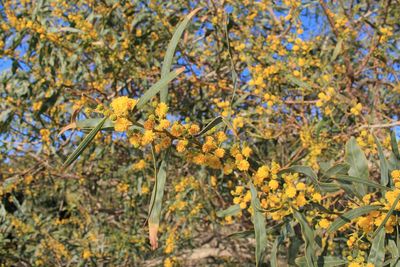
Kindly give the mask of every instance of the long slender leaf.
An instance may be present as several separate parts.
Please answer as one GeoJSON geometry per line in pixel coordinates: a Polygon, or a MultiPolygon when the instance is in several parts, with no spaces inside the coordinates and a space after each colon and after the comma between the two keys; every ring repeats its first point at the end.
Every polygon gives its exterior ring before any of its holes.
{"type": "Polygon", "coordinates": [[[278,236],[275,240],[271,250],[270,263],[271,267],[278,267],[277,257],[279,245],[280,243],[280,237],[278,236]]]}
{"type": "Polygon", "coordinates": [[[382,228],[375,237],[372,242],[372,244],[368,258],[368,262],[374,264],[374,266],[382,266],[384,261],[385,255],[385,239],[386,233],[384,228],[382,228]]]}
{"type": "Polygon", "coordinates": [[[63,168],[65,168],[72,164],[82,153],[94,138],[96,135],[101,129],[107,119],[107,117],[104,117],[98,124],[95,128],[93,128],[90,132],[79,145],[75,150],[67,159],[64,163],[63,166],[63,168]]]}
{"type": "Polygon", "coordinates": [[[317,176],[315,172],[308,166],[294,165],[295,166],[291,166],[288,168],[282,170],[278,173],[281,174],[291,172],[301,173],[309,177],[314,185],[318,187],[319,187],[318,177],[317,176]]]}
{"type": "Polygon", "coordinates": [[[400,160],[400,154],[398,145],[396,137],[396,133],[393,131],[392,130],[390,135],[391,137],[391,146],[393,154],[395,155],[398,160],[400,160]]]}
{"type": "Polygon", "coordinates": [[[222,117],[222,119],[225,125],[231,130],[235,137],[237,137],[237,134],[233,126],[227,118],[222,117]]]}
{"type": "Polygon", "coordinates": [[[328,183],[320,182],[318,188],[323,192],[332,193],[330,192],[335,192],[339,191],[341,187],[338,184],[334,183],[328,183]]]}
{"type": "MultiPolygon", "coordinates": [[[[353,136],[346,144],[346,162],[351,166],[348,173],[350,176],[364,178],[362,179],[368,180],[369,178],[368,163],[364,153],[358,145],[356,139],[353,136]]],[[[359,183],[354,185],[354,189],[358,192],[359,195],[364,196],[366,193],[366,185],[359,183]]]]}
{"type": "Polygon", "coordinates": [[[313,90],[312,86],[311,86],[307,83],[303,81],[299,80],[299,79],[291,75],[287,75],[287,79],[291,82],[297,85],[298,86],[308,90],[311,91],[313,90]]]}
{"type": "Polygon", "coordinates": [[[336,177],[332,177],[332,179],[342,181],[349,182],[366,185],[372,187],[376,189],[384,190],[388,190],[388,188],[387,187],[372,181],[363,179],[362,178],[345,175],[337,175],[336,177]]]}
{"type": "MultiPolygon", "coordinates": [[[[327,256],[323,257],[319,257],[317,262],[318,266],[329,267],[342,266],[346,264],[347,264],[347,260],[332,256],[327,256]]],[[[305,257],[300,257],[296,259],[296,264],[301,267],[306,266],[307,262],[305,257]]]]}
{"type": "MultiPolygon", "coordinates": [[[[390,267],[396,266],[399,260],[399,252],[395,241],[393,240],[388,240],[388,244],[387,247],[390,254],[391,255],[391,259],[389,261],[390,267]]],[[[386,265],[385,263],[384,265],[386,265]]]]}
{"type": "Polygon", "coordinates": [[[314,239],[315,238],[315,234],[312,228],[310,227],[305,218],[304,215],[297,211],[294,211],[293,215],[299,223],[301,227],[305,243],[305,254],[306,266],[310,267],[314,267],[316,262],[316,250],[315,245],[316,243],[314,239]]]}
{"type": "Polygon", "coordinates": [[[365,206],[354,209],[344,213],[333,222],[331,224],[327,230],[328,233],[332,233],[338,230],[339,228],[348,223],[352,220],[361,216],[369,213],[373,211],[378,210],[382,207],[381,206],[370,205],[366,206],[365,206]]]}
{"type": "Polygon", "coordinates": [[[139,110],[154,96],[163,88],[185,70],[185,68],[183,67],[171,72],[161,79],[155,84],[149,88],[139,100],[136,106],[139,110]]]}
{"type": "Polygon", "coordinates": [[[388,164],[386,159],[384,155],[382,147],[377,137],[374,135],[375,142],[377,146],[378,150],[379,157],[380,161],[380,165],[381,179],[380,181],[382,185],[386,186],[388,183],[389,179],[389,175],[388,164]]]}
{"type": "Polygon", "coordinates": [[[238,204],[234,205],[233,205],[228,208],[224,210],[219,211],[216,213],[217,217],[223,218],[223,217],[235,215],[241,211],[240,205],[238,204]]]}
{"type": "Polygon", "coordinates": [[[237,239],[247,238],[249,237],[254,238],[254,230],[247,230],[243,231],[237,232],[227,235],[225,238],[239,238],[237,239]]]}
{"type": "MultiPolygon", "coordinates": [[[[162,66],[161,73],[161,77],[162,79],[167,76],[170,71],[172,64],[172,63],[176,48],[177,47],[182,35],[184,31],[188,25],[191,19],[201,8],[197,8],[188,14],[184,20],[179,24],[174,33],[172,38],[169,43],[168,46],[164,59],[162,66]]],[[[160,88],[160,100],[165,103],[167,102],[168,90],[168,85],[166,84],[160,88]]]]}
{"type": "MultiPolygon", "coordinates": [[[[91,119],[80,120],[76,121],[76,128],[82,130],[90,130],[96,127],[102,119],[98,118],[89,118],[91,119]]],[[[109,130],[114,128],[114,123],[109,119],[107,119],[104,123],[102,127],[102,130],[109,130]]]]}
{"type": "Polygon", "coordinates": [[[150,205],[149,218],[148,225],[149,223],[149,238],[153,249],[156,249],[158,246],[158,238],[157,236],[159,227],[161,212],[162,201],[163,197],[167,174],[166,167],[166,161],[168,157],[168,154],[166,154],[163,159],[159,168],[156,179],[155,184],[153,188],[150,205]]]}
{"type": "Polygon", "coordinates": [[[256,242],[256,266],[260,266],[262,262],[262,256],[265,250],[267,245],[266,234],[266,224],[264,214],[257,209],[260,205],[259,198],[258,200],[257,192],[253,184],[251,183],[250,182],[251,199],[251,203],[253,210],[253,220],[256,242]]]}
{"type": "Polygon", "coordinates": [[[374,239],[375,238],[379,232],[386,224],[392,214],[398,203],[400,199],[400,193],[396,198],[393,204],[387,213],[384,219],[377,229],[375,231],[373,234],[374,239]]]}
{"type": "Polygon", "coordinates": [[[345,163],[341,163],[334,166],[325,171],[323,175],[329,178],[335,176],[337,174],[347,174],[350,168],[349,164],[345,163]]]}
{"type": "MultiPolygon", "coordinates": [[[[292,236],[290,239],[290,244],[289,246],[287,255],[288,261],[289,266],[296,265],[296,257],[299,255],[301,246],[302,246],[303,242],[301,238],[297,236],[292,236]]],[[[272,264],[271,265],[272,267],[272,264]]]]}
{"type": "Polygon", "coordinates": [[[344,40],[340,38],[338,41],[334,50],[330,61],[332,62],[335,61],[335,60],[341,51],[343,41],[344,40]]]}
{"type": "Polygon", "coordinates": [[[223,120],[221,116],[218,116],[209,123],[197,134],[196,135],[196,136],[200,136],[212,129],[214,127],[221,123],[223,120]]]}

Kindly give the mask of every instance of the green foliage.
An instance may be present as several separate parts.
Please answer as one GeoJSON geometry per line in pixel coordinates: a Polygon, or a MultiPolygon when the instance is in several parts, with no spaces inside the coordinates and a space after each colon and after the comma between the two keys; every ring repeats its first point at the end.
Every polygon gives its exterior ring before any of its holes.
{"type": "Polygon", "coordinates": [[[398,51],[400,9],[396,1],[237,1],[158,1],[98,1],[1,1],[0,8],[0,236],[0,266],[210,266],[344,266],[399,266],[400,156],[397,136],[400,93],[398,51]]]}

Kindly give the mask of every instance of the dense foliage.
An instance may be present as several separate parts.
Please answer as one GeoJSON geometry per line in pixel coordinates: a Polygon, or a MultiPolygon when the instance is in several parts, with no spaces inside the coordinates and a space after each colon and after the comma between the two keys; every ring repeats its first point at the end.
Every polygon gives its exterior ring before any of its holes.
{"type": "Polygon", "coordinates": [[[396,0],[302,0],[118,1],[0,0],[0,64],[10,65],[0,75],[0,223],[0,264],[7,266],[163,266],[223,264],[285,266],[398,266],[400,257],[399,213],[400,209],[400,156],[396,132],[400,110],[400,2],[396,0]]]}

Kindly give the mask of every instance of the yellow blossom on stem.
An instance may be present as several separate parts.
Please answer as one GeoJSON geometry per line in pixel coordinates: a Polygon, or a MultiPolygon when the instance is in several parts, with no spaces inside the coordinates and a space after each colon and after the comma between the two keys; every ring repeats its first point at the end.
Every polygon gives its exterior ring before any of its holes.
{"type": "Polygon", "coordinates": [[[156,108],[155,113],[159,118],[161,118],[165,117],[168,111],[169,107],[163,102],[162,102],[158,104],[156,108]]]}
{"type": "Polygon", "coordinates": [[[114,123],[114,127],[115,131],[119,132],[123,132],[128,130],[131,125],[132,127],[132,121],[131,123],[128,119],[124,118],[120,117],[122,118],[118,118],[114,123]]]}
{"type": "Polygon", "coordinates": [[[142,145],[144,146],[150,144],[155,138],[155,133],[151,130],[146,130],[143,135],[141,142],[142,145]]]}
{"type": "Polygon", "coordinates": [[[249,169],[249,165],[250,166],[248,161],[244,159],[242,160],[240,160],[237,164],[237,168],[242,171],[247,171],[249,169]]]}
{"type": "Polygon", "coordinates": [[[113,111],[114,114],[119,117],[126,117],[128,114],[128,112],[133,110],[137,102],[137,100],[129,98],[126,96],[121,96],[123,97],[118,97],[113,99],[111,103],[111,107],[113,111]]]}

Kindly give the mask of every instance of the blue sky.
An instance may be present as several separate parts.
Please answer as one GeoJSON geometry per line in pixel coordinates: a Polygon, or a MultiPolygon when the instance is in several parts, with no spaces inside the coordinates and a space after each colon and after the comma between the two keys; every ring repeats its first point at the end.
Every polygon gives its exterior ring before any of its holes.
{"type": "MultiPolygon", "coordinates": [[[[300,14],[300,18],[302,21],[304,28],[304,32],[301,36],[301,38],[306,39],[310,38],[311,36],[315,36],[316,34],[320,34],[323,29],[321,28],[324,23],[319,20],[323,20],[324,16],[314,17],[316,16],[310,14],[305,8],[300,14]]],[[[0,74],[1,74],[10,70],[12,65],[12,61],[8,59],[4,58],[0,58],[0,74]]],[[[232,9],[229,5],[225,8],[227,13],[231,13],[232,9]]],[[[396,130],[398,137],[400,134],[400,127],[395,127],[395,132],[396,130]]],[[[241,80],[247,80],[249,75],[241,76],[241,80]]],[[[279,12],[275,12],[277,16],[284,16],[285,14],[279,12]]],[[[398,116],[393,116],[393,120],[398,120],[398,116]]],[[[0,3],[0,11],[3,9],[0,3]]],[[[22,54],[24,49],[22,47],[22,54]]]]}
{"type": "Polygon", "coordinates": [[[2,72],[7,70],[11,68],[11,60],[0,59],[0,73],[2,73],[2,72]]]}

